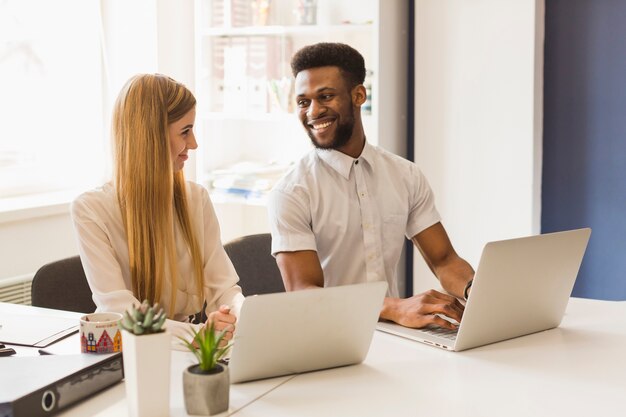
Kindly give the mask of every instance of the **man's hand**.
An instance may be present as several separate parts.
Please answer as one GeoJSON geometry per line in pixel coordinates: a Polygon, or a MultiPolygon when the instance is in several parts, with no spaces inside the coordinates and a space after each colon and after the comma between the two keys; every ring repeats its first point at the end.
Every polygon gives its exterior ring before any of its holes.
{"type": "Polygon", "coordinates": [[[405,299],[391,298],[386,298],[380,316],[383,319],[390,320],[407,327],[416,328],[421,328],[429,325],[433,325],[444,328],[455,330],[458,326],[438,316],[440,314],[448,317],[460,323],[464,309],[464,305],[455,297],[434,290],[430,290],[423,293],[405,299]]]}
{"type": "Polygon", "coordinates": [[[231,314],[229,306],[223,305],[219,307],[219,309],[208,314],[207,325],[212,322],[214,323],[214,328],[216,332],[220,332],[226,330],[226,332],[222,341],[221,345],[224,346],[233,338],[233,333],[235,329],[235,323],[237,319],[235,315],[231,314]]]}

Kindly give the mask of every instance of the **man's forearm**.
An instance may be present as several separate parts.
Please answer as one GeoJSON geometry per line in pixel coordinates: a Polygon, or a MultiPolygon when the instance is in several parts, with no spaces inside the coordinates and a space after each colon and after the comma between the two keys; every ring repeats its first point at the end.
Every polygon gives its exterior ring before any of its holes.
{"type": "Polygon", "coordinates": [[[456,259],[448,264],[444,267],[439,268],[436,272],[442,286],[447,292],[459,298],[464,299],[464,291],[467,284],[474,276],[474,270],[466,261],[459,257],[456,257],[456,259]]]}

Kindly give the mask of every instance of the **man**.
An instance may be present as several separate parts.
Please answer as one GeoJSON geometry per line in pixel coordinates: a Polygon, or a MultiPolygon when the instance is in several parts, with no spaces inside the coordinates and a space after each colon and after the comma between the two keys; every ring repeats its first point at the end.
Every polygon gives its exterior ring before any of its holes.
{"type": "Polygon", "coordinates": [[[460,322],[464,307],[457,298],[467,298],[474,272],[470,265],[458,256],[452,246],[435,207],[433,194],[424,176],[413,163],[367,143],[359,110],[366,100],[364,60],[360,53],[346,44],[321,43],[305,47],[294,55],[291,64],[295,80],[295,90],[298,116],[315,148],[298,162],[295,167],[280,180],[270,194],[269,213],[272,236],[272,253],[275,257],[288,291],[316,287],[342,285],[372,281],[387,281],[390,287],[379,317],[410,327],[424,327],[430,325],[453,329],[458,326],[440,316],[445,316],[460,322]],[[449,295],[433,290],[404,299],[399,298],[396,271],[405,237],[409,236],[449,295]]]}

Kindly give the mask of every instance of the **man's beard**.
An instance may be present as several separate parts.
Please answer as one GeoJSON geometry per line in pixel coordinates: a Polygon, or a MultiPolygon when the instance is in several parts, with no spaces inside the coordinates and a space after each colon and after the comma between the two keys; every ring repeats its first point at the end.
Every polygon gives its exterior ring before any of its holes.
{"type": "Polygon", "coordinates": [[[315,135],[310,128],[307,128],[307,133],[312,143],[316,148],[321,149],[337,149],[342,147],[347,144],[351,137],[353,132],[354,126],[354,109],[352,105],[350,105],[350,114],[348,118],[337,126],[333,140],[329,144],[323,145],[319,144],[315,139],[315,135]]]}

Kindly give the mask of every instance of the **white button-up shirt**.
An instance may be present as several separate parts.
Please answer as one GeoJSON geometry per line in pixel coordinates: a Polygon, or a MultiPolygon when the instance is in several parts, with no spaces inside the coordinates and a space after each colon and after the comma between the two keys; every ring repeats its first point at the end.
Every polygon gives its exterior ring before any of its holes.
{"type": "Polygon", "coordinates": [[[396,298],[399,292],[396,280],[396,271],[404,243],[404,237],[410,238],[441,220],[434,204],[434,196],[424,176],[414,163],[384,150],[366,143],[360,156],[356,159],[337,151],[315,149],[300,160],[276,185],[271,192],[269,202],[269,217],[272,236],[272,253],[306,250],[313,250],[317,252],[324,274],[324,286],[334,286],[373,281],[387,281],[389,286],[388,295],[396,298]]]}

